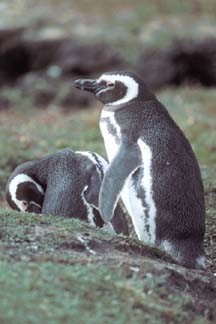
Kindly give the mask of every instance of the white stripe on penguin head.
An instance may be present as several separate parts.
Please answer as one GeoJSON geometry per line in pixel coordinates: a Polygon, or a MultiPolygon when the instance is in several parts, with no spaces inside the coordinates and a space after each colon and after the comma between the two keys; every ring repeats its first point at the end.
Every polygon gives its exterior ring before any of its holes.
{"type": "MultiPolygon", "coordinates": [[[[121,82],[127,87],[127,91],[125,96],[122,98],[116,101],[108,103],[110,104],[108,105],[117,105],[126,103],[134,99],[138,96],[139,86],[135,79],[131,77],[126,75],[116,74],[104,74],[98,79],[98,83],[99,82],[103,80],[107,82],[111,82],[114,83],[117,81],[121,82]]],[[[108,89],[104,89],[106,90],[100,90],[102,91],[100,92],[110,90],[108,89]]]]}
{"type": "Polygon", "coordinates": [[[30,177],[28,175],[24,174],[18,174],[18,175],[14,177],[11,181],[9,185],[9,190],[11,197],[11,198],[13,201],[21,211],[26,211],[23,209],[23,205],[21,200],[17,199],[16,193],[19,185],[25,182],[30,182],[34,184],[37,187],[38,191],[44,194],[44,191],[42,187],[30,177]]]}

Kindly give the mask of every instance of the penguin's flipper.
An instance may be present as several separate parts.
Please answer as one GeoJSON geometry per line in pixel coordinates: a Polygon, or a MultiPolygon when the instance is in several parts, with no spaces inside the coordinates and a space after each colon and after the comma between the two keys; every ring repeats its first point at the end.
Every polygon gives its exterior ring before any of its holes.
{"type": "Polygon", "coordinates": [[[118,152],[113,160],[110,165],[107,171],[103,180],[99,196],[99,208],[101,212],[103,218],[105,222],[110,222],[113,216],[114,211],[118,201],[122,189],[128,177],[134,173],[142,164],[141,152],[137,144],[123,143],[120,147],[118,152]]]}
{"type": "Polygon", "coordinates": [[[89,176],[87,182],[87,188],[83,193],[87,202],[88,203],[96,207],[98,207],[98,198],[101,185],[101,179],[99,174],[95,165],[91,166],[86,171],[86,172],[89,176]]]}

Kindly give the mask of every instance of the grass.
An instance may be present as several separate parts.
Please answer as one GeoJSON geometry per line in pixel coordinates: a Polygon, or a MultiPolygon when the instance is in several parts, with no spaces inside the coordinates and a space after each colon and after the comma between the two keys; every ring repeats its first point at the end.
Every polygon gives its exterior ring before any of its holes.
{"type": "MultiPolygon", "coordinates": [[[[145,282],[133,278],[127,279],[121,269],[110,269],[106,266],[100,265],[95,269],[95,265],[64,265],[46,262],[48,263],[27,264],[23,263],[18,265],[3,263],[1,267],[0,278],[4,292],[3,297],[4,302],[0,305],[1,323],[12,323],[16,317],[16,323],[23,323],[23,312],[25,312],[25,319],[26,323],[71,323],[72,318],[74,323],[88,323],[92,324],[107,323],[142,323],[144,320],[153,323],[162,319],[161,314],[164,318],[172,319],[179,314],[172,309],[173,301],[163,302],[161,297],[161,305],[156,305],[153,300],[153,296],[143,293],[145,282]],[[15,286],[16,287],[16,296],[14,293],[15,286]],[[17,300],[17,294],[21,297],[17,300]]],[[[189,302],[185,297],[179,298],[176,293],[175,305],[181,306],[189,302]]],[[[186,314],[182,314],[177,321],[178,324],[187,319],[186,314]]]]}
{"type": "MultiPolygon", "coordinates": [[[[0,297],[0,319],[1,323],[57,323],[140,323],[146,322],[151,323],[187,323],[189,319],[207,323],[214,306],[213,299],[207,291],[208,287],[204,287],[201,294],[195,295],[197,285],[204,285],[210,274],[198,274],[194,271],[189,271],[165,263],[157,258],[153,261],[143,257],[143,253],[134,255],[125,250],[119,249],[120,243],[127,243],[123,237],[111,237],[107,234],[91,228],[87,225],[77,220],[46,216],[40,216],[0,210],[0,233],[1,237],[0,262],[0,282],[1,286],[0,297]],[[103,246],[106,241],[110,245],[104,254],[103,246]],[[210,300],[213,304],[207,305],[210,300]],[[87,249],[88,244],[92,249],[87,249]],[[202,307],[206,307],[203,313],[202,307]]],[[[143,244],[131,240],[130,244],[140,245],[139,249],[142,249],[143,244]]]]}
{"type": "Polygon", "coordinates": [[[216,146],[215,139],[216,133],[215,120],[216,112],[215,101],[216,97],[214,89],[206,90],[208,89],[194,88],[195,89],[187,88],[175,90],[167,90],[160,94],[160,98],[175,120],[183,130],[192,145],[199,162],[202,165],[214,166],[216,163],[216,146]]]}

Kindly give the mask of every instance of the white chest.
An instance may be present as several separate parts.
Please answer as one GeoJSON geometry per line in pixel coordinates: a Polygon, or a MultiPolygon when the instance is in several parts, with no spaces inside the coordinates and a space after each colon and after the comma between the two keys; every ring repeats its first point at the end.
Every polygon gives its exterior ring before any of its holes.
{"type": "MultiPolygon", "coordinates": [[[[155,238],[156,226],[155,222],[156,214],[156,209],[153,198],[152,189],[152,153],[150,147],[141,140],[139,139],[137,143],[140,149],[142,157],[142,164],[140,170],[140,184],[145,194],[143,197],[138,197],[136,189],[133,182],[133,174],[126,179],[124,186],[121,192],[121,196],[127,210],[132,219],[133,224],[137,235],[140,240],[153,243],[155,242],[155,238]]],[[[112,112],[102,111],[100,126],[106,149],[109,161],[113,159],[117,153],[121,142],[121,133],[119,125],[115,121],[114,113],[112,112]]]]}
{"type": "Polygon", "coordinates": [[[101,132],[103,137],[105,146],[109,161],[113,159],[117,152],[119,148],[121,139],[121,134],[119,125],[116,123],[113,112],[106,111],[102,111],[100,125],[101,132]]]}

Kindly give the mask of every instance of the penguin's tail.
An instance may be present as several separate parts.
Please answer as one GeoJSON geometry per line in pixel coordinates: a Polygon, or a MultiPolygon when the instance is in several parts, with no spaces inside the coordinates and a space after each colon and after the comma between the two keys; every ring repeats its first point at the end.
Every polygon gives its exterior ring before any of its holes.
{"type": "Polygon", "coordinates": [[[161,245],[168,253],[172,255],[173,258],[177,260],[178,263],[188,268],[190,268],[200,270],[205,270],[206,268],[206,259],[202,242],[198,241],[186,240],[165,240],[163,241],[162,241],[161,245]]]}

